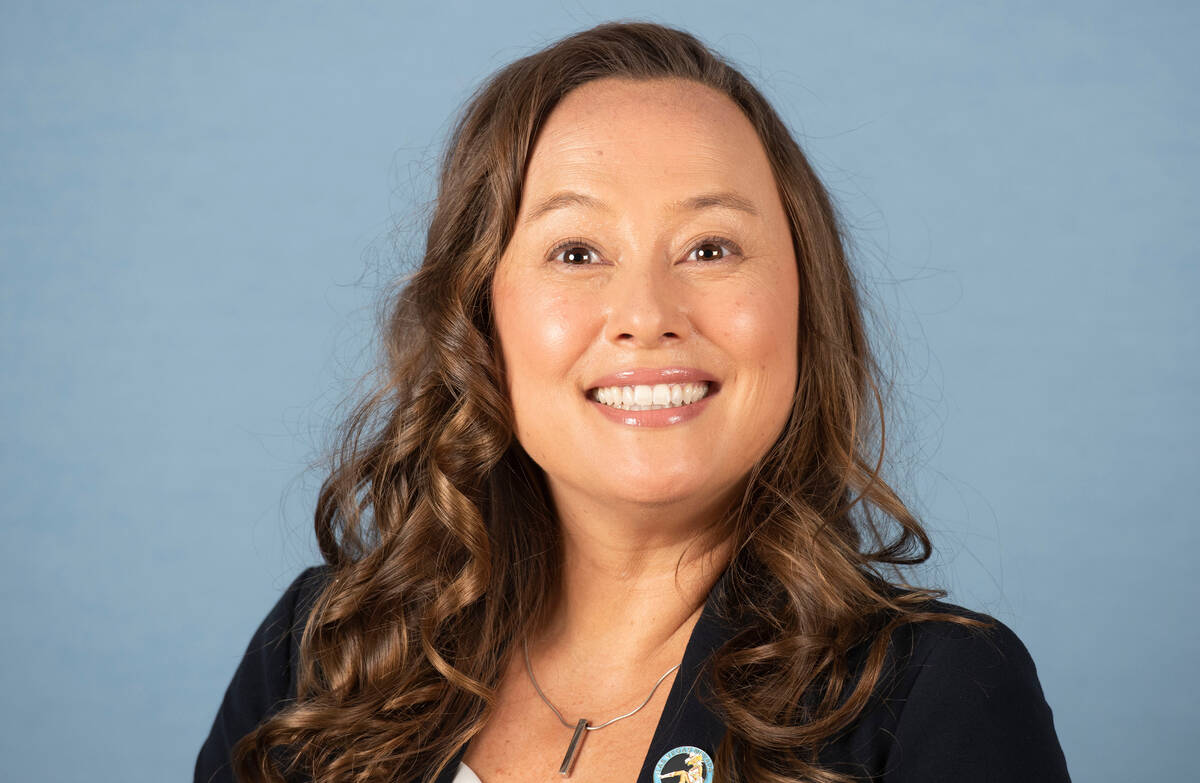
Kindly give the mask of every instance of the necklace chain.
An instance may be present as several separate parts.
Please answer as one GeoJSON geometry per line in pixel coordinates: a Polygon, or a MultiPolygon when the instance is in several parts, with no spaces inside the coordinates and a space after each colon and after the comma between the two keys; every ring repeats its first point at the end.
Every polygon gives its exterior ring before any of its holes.
{"type": "MultiPolygon", "coordinates": [[[[595,731],[634,715],[646,706],[653,697],[658,688],[665,679],[679,668],[681,664],[677,664],[669,669],[660,676],[644,701],[634,709],[624,714],[597,725],[586,724],[584,728],[588,731],[595,731]]],[[[525,662],[528,675],[535,690],[544,703],[553,711],[562,724],[568,728],[576,728],[576,724],[569,723],[560,711],[548,698],[541,689],[534,675],[530,661],[526,639],[522,641],[525,662]]]]}

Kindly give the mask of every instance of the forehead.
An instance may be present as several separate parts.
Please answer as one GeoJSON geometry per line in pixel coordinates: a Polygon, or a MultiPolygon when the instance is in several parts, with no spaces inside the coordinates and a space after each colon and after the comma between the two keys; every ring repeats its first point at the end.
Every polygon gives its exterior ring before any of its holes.
{"type": "Polygon", "coordinates": [[[736,191],[751,199],[769,198],[774,192],[774,182],[767,156],[750,122],[728,96],[706,86],[682,79],[635,80],[607,78],[587,83],[568,94],[551,113],[539,135],[527,170],[522,211],[538,197],[559,190],[589,191],[603,199],[605,192],[646,200],[678,201],[699,191],[722,190],[736,191]]]}

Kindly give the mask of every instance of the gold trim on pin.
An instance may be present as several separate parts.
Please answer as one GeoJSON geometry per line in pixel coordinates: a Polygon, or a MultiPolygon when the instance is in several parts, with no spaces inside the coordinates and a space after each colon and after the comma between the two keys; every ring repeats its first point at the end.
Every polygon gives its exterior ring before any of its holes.
{"type": "Polygon", "coordinates": [[[571,741],[568,747],[559,770],[559,774],[564,777],[569,777],[573,767],[579,755],[588,725],[588,719],[580,719],[576,725],[571,741]]]}

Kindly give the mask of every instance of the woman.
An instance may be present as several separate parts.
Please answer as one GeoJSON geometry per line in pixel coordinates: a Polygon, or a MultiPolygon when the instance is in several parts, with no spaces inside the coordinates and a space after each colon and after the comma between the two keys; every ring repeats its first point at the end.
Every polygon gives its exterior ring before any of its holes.
{"type": "Polygon", "coordinates": [[[399,295],[388,329],[385,380],[349,421],[344,448],[320,494],[315,527],[327,565],[301,574],[263,623],[236,673],[197,763],[196,780],[416,781],[629,781],[1068,780],[1065,765],[1031,659],[1014,634],[995,620],[934,600],[943,594],[886,581],[883,571],[927,559],[931,546],[922,528],[879,475],[883,443],[879,396],[854,284],[831,201],[775,112],[743,77],[686,33],[650,24],[606,24],[573,36],[499,71],[469,102],[447,147],[423,265],[399,295]]]}

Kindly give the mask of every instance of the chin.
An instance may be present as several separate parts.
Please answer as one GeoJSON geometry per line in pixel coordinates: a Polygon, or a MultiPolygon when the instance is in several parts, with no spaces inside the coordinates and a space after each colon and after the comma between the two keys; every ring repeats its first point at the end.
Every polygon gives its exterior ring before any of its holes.
{"type": "Polygon", "coordinates": [[[649,481],[645,475],[628,477],[625,481],[619,478],[617,483],[606,488],[615,501],[638,505],[667,505],[698,501],[712,491],[713,484],[697,479],[696,474],[692,473],[684,475],[668,474],[654,477],[649,481]]]}

